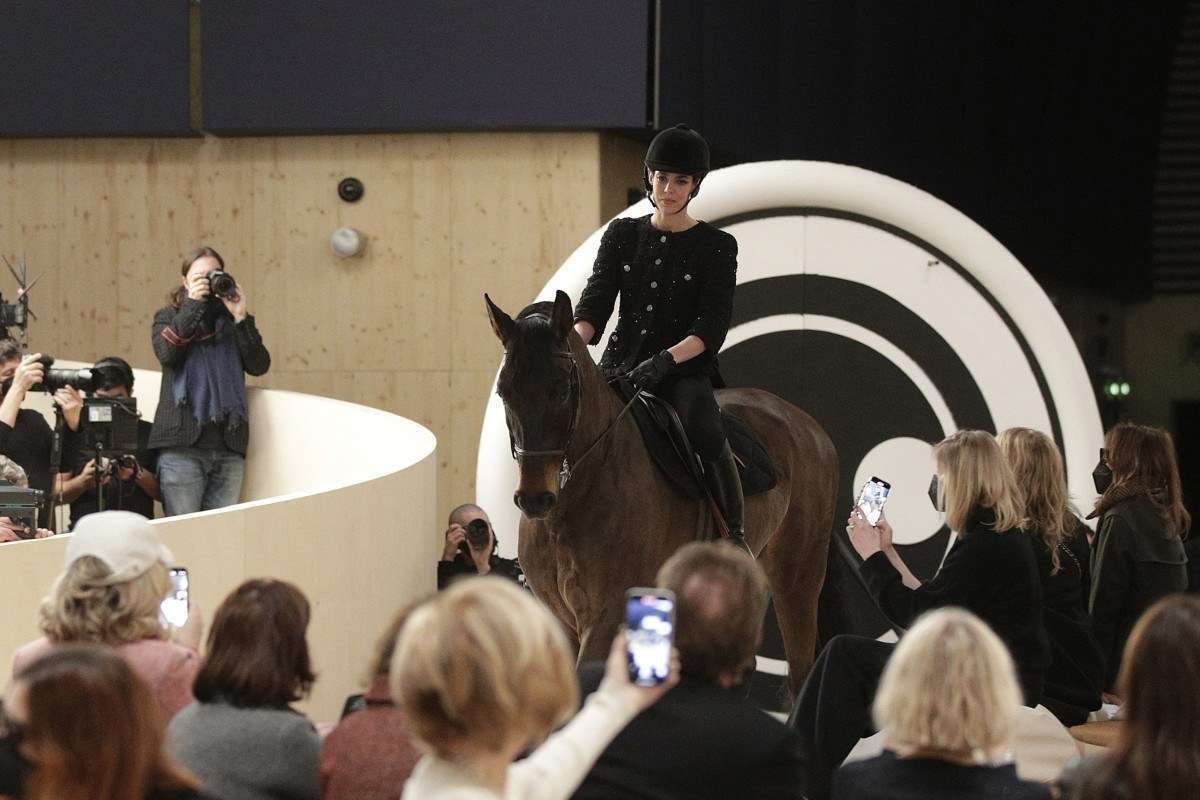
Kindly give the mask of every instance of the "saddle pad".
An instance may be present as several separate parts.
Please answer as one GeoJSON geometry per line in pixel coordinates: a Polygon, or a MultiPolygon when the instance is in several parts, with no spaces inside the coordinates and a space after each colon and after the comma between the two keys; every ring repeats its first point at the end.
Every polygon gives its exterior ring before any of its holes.
{"type": "MultiPolygon", "coordinates": [[[[640,401],[633,404],[631,411],[652,461],[674,489],[685,496],[698,500],[705,497],[701,468],[674,411],[665,400],[644,392],[640,401]]],[[[778,481],[776,466],[755,432],[745,421],[722,409],[722,422],[737,462],[744,496],[748,497],[773,489],[778,481]]],[[[610,384],[626,404],[634,393],[627,381],[618,379],[610,384]]]]}

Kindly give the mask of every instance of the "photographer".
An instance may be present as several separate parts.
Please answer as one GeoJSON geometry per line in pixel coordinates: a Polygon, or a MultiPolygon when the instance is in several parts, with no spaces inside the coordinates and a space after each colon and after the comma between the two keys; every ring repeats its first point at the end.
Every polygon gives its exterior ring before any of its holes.
{"type": "Polygon", "coordinates": [[[246,293],[226,271],[222,257],[210,247],[201,247],[184,258],[180,285],[170,294],[169,305],[155,312],[152,330],[152,346],[163,370],[159,401],[148,446],[159,450],[158,475],[165,512],[169,516],[219,508],[239,502],[249,435],[245,374],[260,376],[269,371],[270,357],[247,307],[246,293]]]}
{"type": "Polygon", "coordinates": [[[29,389],[42,384],[44,369],[40,354],[22,355],[20,347],[13,339],[0,339],[0,436],[0,453],[10,458],[23,468],[28,477],[29,487],[44,492],[42,509],[39,515],[41,526],[51,527],[50,506],[52,489],[51,456],[54,435],[42,414],[34,410],[21,408],[29,389]]]}
{"type": "Polygon", "coordinates": [[[451,582],[460,577],[492,574],[510,579],[524,587],[525,577],[517,560],[501,558],[495,552],[497,545],[495,534],[487,514],[479,507],[473,504],[463,504],[452,510],[448,520],[449,526],[444,535],[445,543],[442,559],[438,562],[437,585],[439,590],[446,588],[451,582]]]}
{"type": "MultiPolygon", "coordinates": [[[[137,451],[106,459],[98,466],[95,449],[90,449],[80,421],[84,400],[82,394],[73,388],[68,387],[56,393],[56,401],[62,405],[67,425],[72,432],[67,435],[62,462],[68,469],[59,475],[61,502],[70,503],[72,527],[84,516],[100,510],[100,490],[103,489],[104,510],[129,510],[147,518],[154,517],[154,502],[160,498],[159,484],[156,477],[157,453],[148,448],[152,424],[143,420],[137,422],[137,451]]],[[[120,399],[131,397],[134,380],[133,370],[127,362],[117,357],[104,357],[93,366],[93,398],[120,399]]]]}

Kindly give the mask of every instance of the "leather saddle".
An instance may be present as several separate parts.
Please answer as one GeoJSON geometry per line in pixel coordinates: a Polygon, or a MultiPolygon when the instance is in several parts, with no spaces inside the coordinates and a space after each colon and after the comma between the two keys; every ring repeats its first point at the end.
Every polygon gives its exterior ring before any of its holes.
{"type": "MultiPolygon", "coordinates": [[[[700,460],[691,445],[676,411],[667,401],[644,390],[630,409],[651,459],[670,485],[682,495],[699,500],[708,497],[700,460]]],[[[723,426],[735,457],[745,498],[768,491],[776,486],[778,480],[777,467],[757,435],[747,422],[723,408],[721,414],[723,426]]],[[[610,384],[626,404],[636,392],[630,383],[624,377],[611,379],[610,384]]]]}

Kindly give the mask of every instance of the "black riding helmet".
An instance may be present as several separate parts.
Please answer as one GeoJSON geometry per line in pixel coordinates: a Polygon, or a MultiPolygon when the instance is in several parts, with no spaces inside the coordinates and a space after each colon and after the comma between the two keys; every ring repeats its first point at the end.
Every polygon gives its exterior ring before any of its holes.
{"type": "MultiPolygon", "coordinates": [[[[680,124],[665,130],[656,135],[649,146],[645,159],[645,165],[649,170],[692,175],[696,181],[689,198],[694,198],[698,193],[701,182],[710,168],[710,153],[708,143],[698,132],[685,125],[680,124]]],[[[643,174],[647,195],[653,206],[654,203],[648,176],[643,174]]]]}

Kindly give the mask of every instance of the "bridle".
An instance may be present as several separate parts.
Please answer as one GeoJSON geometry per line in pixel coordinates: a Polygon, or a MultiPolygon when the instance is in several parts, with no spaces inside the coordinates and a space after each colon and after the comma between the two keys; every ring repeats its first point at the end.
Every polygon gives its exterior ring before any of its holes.
{"type": "MultiPolygon", "coordinates": [[[[569,427],[561,447],[537,450],[529,450],[518,445],[506,415],[506,426],[508,430],[510,442],[510,451],[514,460],[519,463],[526,458],[562,458],[558,475],[558,489],[562,491],[572,474],[572,466],[567,455],[575,433],[582,410],[582,374],[573,353],[558,351],[551,354],[553,358],[567,360],[570,365],[570,376],[569,393],[575,403],[569,427]]],[[[573,464],[576,470],[614,428],[616,424],[629,410],[642,393],[638,390],[621,411],[601,434],[573,464]]],[[[540,316],[549,319],[548,315],[538,314],[531,314],[526,317],[540,316]]]]}

